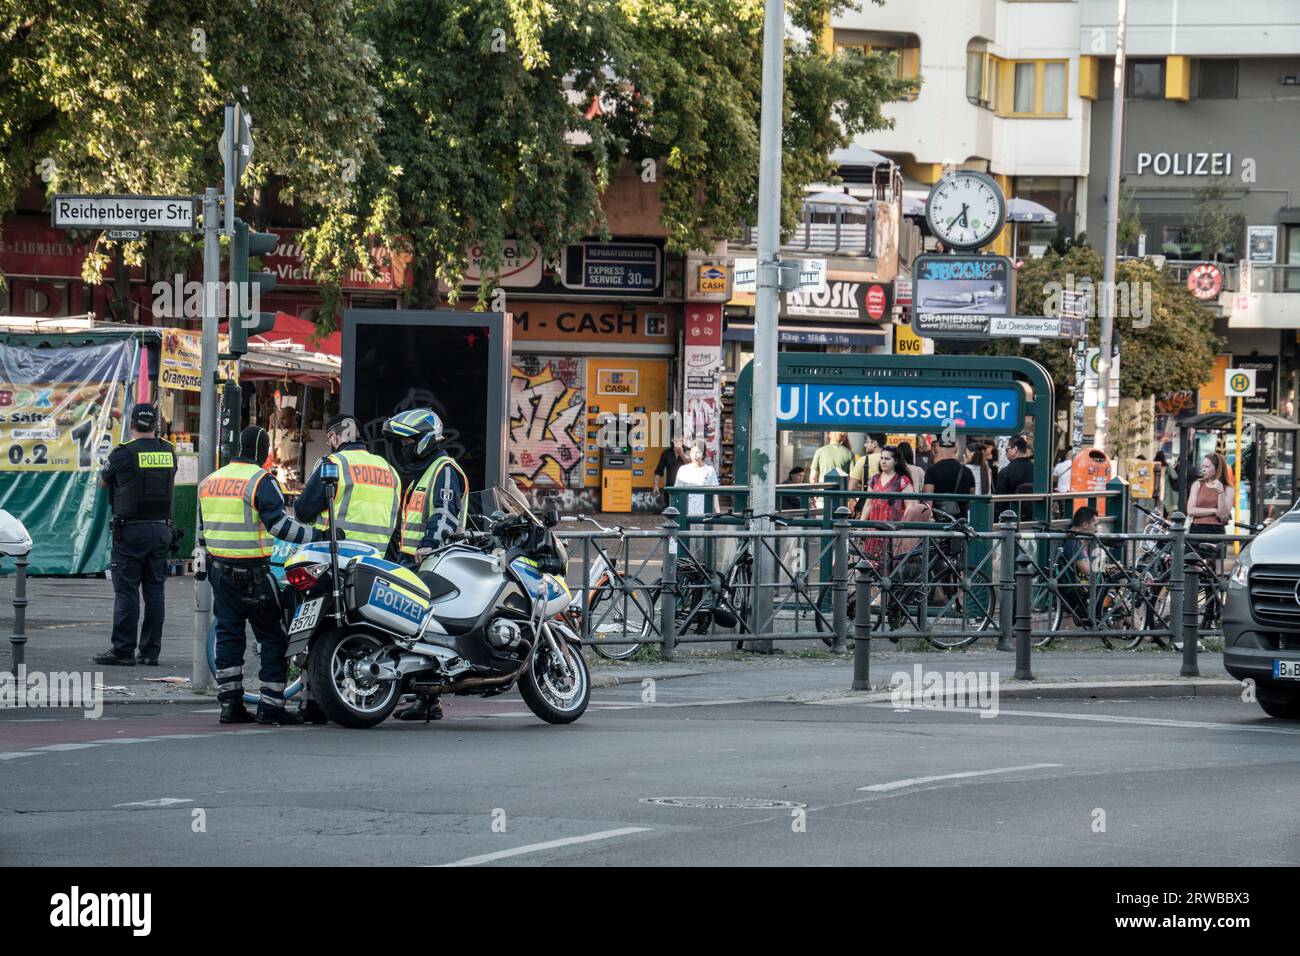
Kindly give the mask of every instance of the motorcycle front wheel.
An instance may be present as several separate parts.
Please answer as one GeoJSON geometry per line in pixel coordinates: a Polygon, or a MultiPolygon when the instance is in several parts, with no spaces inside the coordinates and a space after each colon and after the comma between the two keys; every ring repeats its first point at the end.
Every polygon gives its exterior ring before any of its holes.
{"type": "Polygon", "coordinates": [[[357,671],[358,662],[385,646],[379,638],[368,633],[335,630],[320,637],[311,648],[307,664],[311,699],[317,703],[331,720],[343,727],[362,729],[377,725],[390,716],[400,698],[398,681],[369,678],[357,671]]]}
{"type": "MultiPolygon", "coordinates": [[[[530,710],[541,719],[551,724],[567,724],[577,720],[586,709],[590,698],[590,681],[588,669],[580,648],[572,644],[568,644],[570,669],[566,676],[564,662],[556,659],[547,641],[541,640],[519,678],[518,684],[520,693],[530,710]]],[[[564,640],[563,635],[556,635],[558,640],[564,640]]]]}

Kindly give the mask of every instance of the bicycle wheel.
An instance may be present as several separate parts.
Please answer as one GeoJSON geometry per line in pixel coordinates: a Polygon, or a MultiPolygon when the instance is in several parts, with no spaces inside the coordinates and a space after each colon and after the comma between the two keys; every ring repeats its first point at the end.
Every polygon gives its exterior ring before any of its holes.
{"type": "Polygon", "coordinates": [[[940,649],[954,649],[970,645],[994,625],[996,617],[996,590],[985,572],[977,569],[969,573],[964,580],[950,584],[939,584],[930,589],[930,601],[925,639],[932,645],[940,649]]]}
{"type": "MultiPolygon", "coordinates": [[[[817,593],[816,604],[816,611],[813,615],[813,620],[816,631],[820,634],[823,642],[827,647],[834,647],[833,622],[834,607],[833,603],[834,593],[833,585],[828,584],[822,586],[817,593]]],[[[852,649],[854,642],[853,629],[856,618],[856,583],[851,579],[849,583],[846,604],[846,618],[850,635],[847,639],[847,646],[852,649]]]]}
{"type": "Polygon", "coordinates": [[[593,593],[588,611],[591,647],[602,657],[612,660],[625,660],[637,652],[652,630],[653,604],[639,579],[624,579],[622,588],[605,584],[593,593]],[[634,639],[636,643],[607,645],[608,640],[625,640],[634,639]]]}

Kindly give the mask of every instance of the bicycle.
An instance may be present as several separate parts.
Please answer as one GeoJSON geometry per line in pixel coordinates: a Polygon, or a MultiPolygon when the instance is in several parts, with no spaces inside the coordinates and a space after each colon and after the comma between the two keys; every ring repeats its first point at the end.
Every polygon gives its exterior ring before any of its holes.
{"type": "MultiPolygon", "coordinates": [[[[966,550],[976,533],[967,520],[936,509],[940,530],[961,533],[962,539],[942,538],[930,545],[926,538],[898,557],[885,560],[867,554],[861,538],[852,543],[858,560],[852,562],[851,577],[862,573],[859,568],[867,567],[868,587],[878,592],[871,609],[873,632],[887,624],[891,633],[907,632],[911,628],[935,648],[947,650],[968,646],[995,625],[997,590],[982,567],[967,568],[966,550]]],[[[851,582],[848,600],[850,619],[856,617],[856,586],[851,582]]],[[[888,522],[868,524],[883,530],[898,530],[898,525],[888,522]]]]}
{"type": "MultiPolygon", "coordinates": [[[[654,600],[648,596],[645,584],[637,578],[624,575],[619,571],[617,554],[612,555],[598,538],[589,538],[590,546],[595,552],[595,557],[590,563],[586,580],[588,633],[595,653],[609,660],[626,660],[636,653],[654,628],[653,617],[654,600]],[[617,639],[636,638],[635,643],[614,645],[602,643],[611,638],[617,639]]],[[[626,532],[620,527],[605,527],[589,515],[562,516],[562,521],[570,523],[587,522],[604,535],[617,535],[616,550],[626,547],[626,532]]],[[[581,633],[581,591],[575,589],[572,600],[565,613],[576,632],[581,633]]]]}

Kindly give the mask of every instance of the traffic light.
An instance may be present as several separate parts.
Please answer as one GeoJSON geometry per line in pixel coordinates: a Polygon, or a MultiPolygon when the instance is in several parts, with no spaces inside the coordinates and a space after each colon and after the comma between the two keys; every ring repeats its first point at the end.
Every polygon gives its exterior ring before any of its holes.
{"type": "Polygon", "coordinates": [[[232,293],[229,320],[229,355],[241,355],[246,354],[248,337],[269,332],[274,328],[275,312],[253,311],[256,302],[260,302],[260,295],[274,289],[276,284],[275,274],[268,271],[250,272],[250,258],[266,255],[275,249],[278,239],[275,234],[252,232],[246,223],[236,217],[231,245],[229,275],[232,293]]]}

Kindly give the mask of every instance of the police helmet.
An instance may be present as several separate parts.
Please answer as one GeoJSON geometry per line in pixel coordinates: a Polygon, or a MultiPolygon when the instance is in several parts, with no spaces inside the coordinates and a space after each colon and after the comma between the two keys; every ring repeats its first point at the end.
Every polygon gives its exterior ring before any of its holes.
{"type": "Polygon", "coordinates": [[[388,419],[383,426],[383,432],[394,445],[396,458],[407,467],[416,467],[423,464],[433,457],[443,439],[443,427],[440,417],[428,407],[406,410],[388,419]]]}

